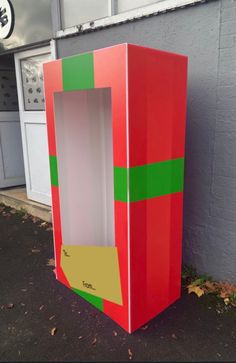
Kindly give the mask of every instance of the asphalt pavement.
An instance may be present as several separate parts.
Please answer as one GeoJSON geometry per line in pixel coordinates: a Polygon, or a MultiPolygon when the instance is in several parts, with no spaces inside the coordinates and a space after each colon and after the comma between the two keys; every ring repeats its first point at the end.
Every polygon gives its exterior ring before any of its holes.
{"type": "Polygon", "coordinates": [[[53,247],[52,230],[48,224],[36,219],[16,213],[11,213],[9,208],[0,207],[0,361],[51,361],[104,362],[129,361],[174,361],[178,362],[201,361],[236,361],[236,308],[226,308],[216,297],[208,295],[200,298],[183,290],[182,297],[174,304],[142,328],[131,335],[127,333],[109,318],[61,284],[55,278],[52,267],[53,247]]]}

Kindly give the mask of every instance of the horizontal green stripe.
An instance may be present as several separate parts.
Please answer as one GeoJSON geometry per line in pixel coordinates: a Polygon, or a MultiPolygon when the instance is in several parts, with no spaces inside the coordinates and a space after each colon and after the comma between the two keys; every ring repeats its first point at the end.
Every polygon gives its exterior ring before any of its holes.
{"type": "Polygon", "coordinates": [[[114,167],[114,190],[115,200],[120,201],[127,202],[128,198],[128,182],[129,184],[129,200],[132,202],[143,200],[173,193],[183,191],[184,163],[184,158],[175,159],[151,164],[147,164],[142,166],[132,167],[128,169],[119,167],[114,167]]]}
{"type": "Polygon", "coordinates": [[[73,288],[72,289],[73,291],[87,301],[93,305],[101,311],[103,311],[103,299],[90,294],[80,290],[73,288]]]}
{"type": "Polygon", "coordinates": [[[57,161],[57,157],[55,156],[50,155],[49,157],[50,167],[51,183],[51,185],[56,186],[58,186],[58,176],[57,161]]]}
{"type": "Polygon", "coordinates": [[[64,91],[68,91],[88,89],[94,88],[94,70],[93,53],[87,53],[83,54],[74,56],[62,59],[62,66],[63,88],[64,91]]]}

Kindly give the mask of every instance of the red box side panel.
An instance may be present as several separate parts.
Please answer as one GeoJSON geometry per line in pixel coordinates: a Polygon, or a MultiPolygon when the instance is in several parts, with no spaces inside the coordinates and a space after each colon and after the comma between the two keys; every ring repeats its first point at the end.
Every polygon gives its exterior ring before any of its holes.
{"type": "Polygon", "coordinates": [[[187,57],[133,45],[128,45],[128,79],[129,101],[129,128],[130,160],[130,167],[166,160],[183,157],[184,156],[185,138],[186,95],[187,73],[187,57]]]}
{"type": "Polygon", "coordinates": [[[182,234],[182,213],[183,193],[176,193],[129,204],[130,206],[130,227],[131,235],[130,239],[131,259],[131,331],[135,330],[159,313],[180,296],[180,277],[182,234]]]}

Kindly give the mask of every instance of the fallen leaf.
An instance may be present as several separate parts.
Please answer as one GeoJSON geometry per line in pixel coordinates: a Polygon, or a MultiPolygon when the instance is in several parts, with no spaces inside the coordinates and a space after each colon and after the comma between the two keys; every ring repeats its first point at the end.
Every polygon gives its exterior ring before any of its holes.
{"type": "Polygon", "coordinates": [[[1,214],[6,217],[10,217],[12,215],[10,213],[4,212],[1,214]]]}
{"type": "Polygon", "coordinates": [[[51,336],[55,336],[57,332],[57,328],[55,326],[53,329],[52,327],[50,334],[51,332],[51,336]]]}
{"type": "Polygon", "coordinates": [[[191,285],[194,286],[199,286],[203,284],[204,283],[204,279],[203,278],[199,278],[191,282],[191,285]]]}
{"type": "Polygon", "coordinates": [[[224,291],[221,291],[220,293],[220,297],[224,299],[228,297],[228,293],[224,291]]]}
{"type": "Polygon", "coordinates": [[[39,253],[40,251],[40,249],[32,249],[32,251],[31,249],[32,253],[39,253]]]}
{"type": "Polygon", "coordinates": [[[39,309],[41,311],[44,307],[44,305],[41,305],[39,309]]]}
{"type": "Polygon", "coordinates": [[[133,357],[133,354],[130,348],[128,348],[128,354],[130,361],[133,357]]]}
{"type": "Polygon", "coordinates": [[[147,325],[146,325],[141,328],[141,329],[145,331],[146,330],[147,330],[149,326],[147,325]]]}
{"type": "Polygon", "coordinates": [[[78,338],[80,341],[83,337],[84,336],[79,336],[78,338]]]}
{"type": "Polygon", "coordinates": [[[177,336],[173,333],[171,336],[173,339],[177,339],[177,336]]]}
{"type": "Polygon", "coordinates": [[[231,295],[236,294],[236,285],[231,284],[227,282],[220,282],[218,283],[219,289],[222,293],[223,296],[225,294],[226,297],[229,297],[231,295]]]}
{"type": "Polygon", "coordinates": [[[199,297],[200,297],[204,294],[204,290],[198,286],[192,285],[193,284],[189,285],[188,286],[188,292],[189,294],[193,292],[194,293],[199,297]]]}
{"type": "Polygon", "coordinates": [[[95,337],[92,342],[92,345],[95,345],[97,341],[97,338],[95,337]]]}
{"type": "Polygon", "coordinates": [[[229,298],[225,298],[224,301],[225,305],[228,305],[230,303],[230,299],[229,298]]]}
{"type": "Polygon", "coordinates": [[[14,304],[13,303],[9,303],[5,305],[6,310],[7,309],[11,309],[14,308],[14,304]]]}
{"type": "Polygon", "coordinates": [[[48,266],[54,266],[55,268],[55,259],[54,258],[50,258],[49,260],[48,258],[47,265],[48,266]]]}
{"type": "Polygon", "coordinates": [[[47,224],[47,222],[42,222],[40,225],[40,227],[46,226],[47,224]]]}
{"type": "Polygon", "coordinates": [[[53,315],[50,317],[49,318],[50,321],[54,319],[55,315],[53,315]]]}
{"type": "Polygon", "coordinates": [[[205,289],[206,287],[207,292],[209,292],[213,293],[218,291],[218,287],[216,283],[210,281],[206,281],[204,284],[205,289]]]}
{"type": "Polygon", "coordinates": [[[116,336],[119,334],[115,331],[113,331],[113,335],[116,336]]]}

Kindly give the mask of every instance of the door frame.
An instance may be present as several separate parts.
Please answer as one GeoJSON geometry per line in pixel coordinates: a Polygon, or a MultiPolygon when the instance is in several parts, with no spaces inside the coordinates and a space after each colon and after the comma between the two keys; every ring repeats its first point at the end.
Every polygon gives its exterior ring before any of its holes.
{"type": "MultiPolygon", "coordinates": [[[[0,111],[0,189],[9,187],[25,185],[25,174],[13,177],[7,177],[5,172],[4,163],[4,152],[1,140],[2,137],[1,132],[1,123],[6,123],[4,122],[10,123],[14,123],[16,122],[20,124],[20,122],[19,111],[0,111]]],[[[24,174],[24,169],[23,168],[23,172],[24,174]]]]}
{"type": "MultiPolygon", "coordinates": [[[[39,56],[45,54],[51,54],[51,60],[55,59],[55,52],[52,45],[51,43],[50,45],[23,51],[18,53],[14,54],[17,85],[18,98],[19,102],[19,112],[21,129],[21,133],[22,141],[25,172],[26,185],[27,195],[28,198],[40,203],[51,205],[51,196],[43,193],[38,193],[40,200],[37,200],[36,192],[32,191],[32,184],[30,178],[29,161],[29,157],[27,145],[26,132],[24,118],[24,113],[27,112],[27,115],[32,117],[29,123],[34,124],[45,124],[45,128],[46,126],[46,111],[25,111],[24,106],[24,98],[22,78],[21,69],[20,63],[23,59],[35,56],[39,56]],[[42,112],[45,112],[45,121],[42,121],[42,112]]],[[[50,179],[49,181],[49,187],[50,185],[50,179]]],[[[49,188],[49,194],[51,191],[49,188]]]]}

